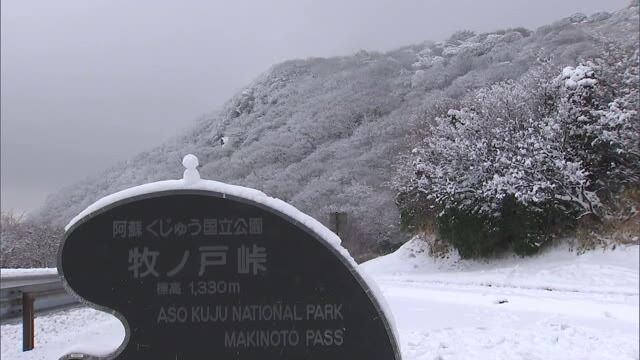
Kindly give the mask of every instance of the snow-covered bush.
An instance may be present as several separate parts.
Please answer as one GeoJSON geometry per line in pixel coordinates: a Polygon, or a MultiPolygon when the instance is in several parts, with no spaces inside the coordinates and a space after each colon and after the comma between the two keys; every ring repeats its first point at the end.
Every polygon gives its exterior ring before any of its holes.
{"type": "Polygon", "coordinates": [[[502,199],[499,214],[487,214],[475,213],[461,208],[451,207],[442,210],[436,218],[438,232],[441,238],[454,246],[462,258],[481,257],[488,257],[496,255],[503,251],[510,249],[518,255],[529,255],[535,253],[544,244],[548,242],[553,238],[553,233],[548,229],[556,229],[559,224],[570,220],[562,210],[550,206],[533,208],[522,204],[511,195],[502,199]]]}
{"type": "Polygon", "coordinates": [[[597,22],[602,21],[608,19],[612,16],[611,13],[607,12],[597,12],[588,17],[587,21],[590,22],[597,22]]]}
{"type": "Polygon", "coordinates": [[[535,213],[546,214],[551,204],[558,202],[583,202],[582,195],[587,182],[586,172],[579,163],[568,161],[564,158],[562,144],[563,130],[554,118],[545,116],[550,111],[543,84],[539,84],[537,72],[533,72],[520,81],[507,81],[480,90],[463,101],[463,108],[449,110],[445,116],[435,118],[433,126],[421,144],[413,150],[413,169],[415,175],[410,186],[418,190],[422,199],[436,208],[445,209],[438,221],[442,236],[448,237],[464,256],[489,255],[489,250],[517,244],[522,253],[530,252],[532,247],[547,240],[547,236],[528,236],[540,232],[535,227],[545,228],[548,224],[537,220],[535,213]],[[505,226],[506,222],[498,220],[513,213],[516,205],[505,208],[506,204],[515,202],[526,207],[516,222],[524,224],[517,227],[505,226]],[[483,237],[486,241],[476,240],[481,232],[476,228],[482,224],[489,225],[483,237]],[[519,234],[502,235],[506,228],[520,229],[519,234]],[[474,237],[475,246],[471,245],[466,234],[474,237]],[[528,225],[526,218],[536,221],[528,225]]]}
{"type": "Polygon", "coordinates": [[[459,30],[461,31],[457,31],[451,35],[447,41],[447,44],[452,44],[459,45],[460,43],[465,41],[475,36],[475,32],[474,32],[470,30],[459,30]]]}
{"type": "Polygon", "coordinates": [[[457,107],[426,121],[430,123],[422,140],[412,151],[411,166],[401,166],[396,186],[400,194],[397,199],[403,216],[415,221],[425,216],[436,216],[440,235],[454,244],[464,256],[489,255],[495,251],[509,247],[522,254],[531,253],[548,240],[559,225],[572,224],[585,215],[598,220],[613,215],[617,208],[616,195],[629,185],[637,186],[640,181],[639,135],[638,52],[611,46],[603,59],[565,68],[556,76],[550,65],[544,64],[531,70],[519,80],[501,82],[470,93],[457,107]]]}
{"type": "Polygon", "coordinates": [[[591,210],[600,217],[612,216],[611,207],[615,207],[614,198],[625,186],[640,183],[640,110],[638,50],[616,47],[610,44],[604,56],[586,65],[565,68],[562,73],[555,81],[559,89],[558,113],[557,117],[565,132],[564,140],[566,145],[568,158],[582,163],[589,173],[589,191],[597,192],[599,198],[607,203],[591,210]]]}
{"type": "Polygon", "coordinates": [[[481,89],[465,100],[462,108],[449,110],[446,116],[434,118],[435,123],[421,145],[414,149],[414,168],[418,176],[416,185],[429,196],[446,206],[454,206],[488,214],[497,211],[504,196],[513,195],[521,202],[535,204],[551,201],[557,197],[577,193],[587,180],[586,173],[579,163],[565,161],[562,140],[563,135],[561,126],[554,118],[538,116],[545,107],[543,93],[535,94],[535,77],[529,76],[520,82],[508,81],[481,89]]]}

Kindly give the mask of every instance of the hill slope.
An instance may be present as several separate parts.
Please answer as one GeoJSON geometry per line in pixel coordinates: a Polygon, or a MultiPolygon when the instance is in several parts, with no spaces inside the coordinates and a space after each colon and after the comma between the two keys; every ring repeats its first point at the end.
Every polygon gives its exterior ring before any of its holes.
{"type": "Polygon", "coordinates": [[[179,177],[183,171],[179,161],[184,154],[195,153],[200,159],[202,177],[255,188],[290,203],[327,224],[329,212],[342,211],[348,214],[350,222],[344,245],[358,257],[368,257],[368,253],[386,251],[391,244],[405,240],[399,230],[399,214],[394,202],[394,193],[385,185],[392,175],[394,162],[398,154],[406,153],[417,128],[416,122],[448,99],[459,98],[467,91],[498,81],[518,78],[541,58],[551,58],[558,66],[575,65],[579,59],[595,56],[602,38],[630,44],[638,44],[638,8],[633,6],[612,14],[600,13],[588,17],[578,14],[532,32],[524,29],[505,30],[482,34],[460,31],[444,42],[429,42],[384,53],[362,51],[353,56],[288,61],[273,67],[225,104],[219,111],[195,124],[192,130],[164,144],[53,195],[33,217],[39,221],[60,226],[100,197],[131,186],[152,181],[179,177]]]}

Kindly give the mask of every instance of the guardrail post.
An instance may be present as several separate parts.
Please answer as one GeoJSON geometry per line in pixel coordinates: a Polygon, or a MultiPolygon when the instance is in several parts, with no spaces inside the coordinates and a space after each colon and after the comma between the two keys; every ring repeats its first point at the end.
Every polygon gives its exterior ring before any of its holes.
{"type": "Polygon", "coordinates": [[[23,293],[22,298],[23,332],[23,351],[28,351],[34,349],[34,297],[29,293],[23,293]]]}

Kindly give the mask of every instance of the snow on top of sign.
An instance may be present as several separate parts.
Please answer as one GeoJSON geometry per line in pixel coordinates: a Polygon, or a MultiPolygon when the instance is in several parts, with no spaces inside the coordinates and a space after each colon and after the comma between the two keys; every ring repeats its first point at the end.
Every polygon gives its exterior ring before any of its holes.
{"type": "Polygon", "coordinates": [[[196,156],[189,154],[183,158],[183,164],[186,168],[183,179],[177,180],[167,180],[144,184],[123,190],[99,199],[76,216],[65,226],[65,231],[69,230],[73,225],[85,217],[107,206],[128,198],[151,193],[174,190],[202,190],[222,193],[256,202],[285,214],[308,227],[331,245],[353,265],[357,265],[347,250],[341,246],[341,240],[338,236],[315,219],[303,213],[291,205],[279,199],[270,197],[260,191],[253,189],[210,180],[201,179],[197,169],[198,161],[196,156]]]}
{"type": "Polygon", "coordinates": [[[197,167],[199,163],[196,156],[189,154],[183,158],[182,164],[186,169],[181,180],[168,180],[149,183],[129,188],[112,194],[99,199],[76,216],[65,226],[65,231],[69,230],[72,226],[85,217],[103,208],[122,200],[141,195],[172,190],[201,190],[217,192],[253,201],[266,206],[287,215],[293,219],[309,228],[340,253],[353,267],[364,280],[379,303],[388,320],[397,342],[399,338],[397,332],[393,316],[377,284],[365,273],[358,270],[358,265],[345,248],[341,246],[341,239],[333,232],[312,217],[300,211],[293,206],[279,199],[270,197],[260,191],[254,189],[222,183],[217,181],[201,179],[197,167]]]}

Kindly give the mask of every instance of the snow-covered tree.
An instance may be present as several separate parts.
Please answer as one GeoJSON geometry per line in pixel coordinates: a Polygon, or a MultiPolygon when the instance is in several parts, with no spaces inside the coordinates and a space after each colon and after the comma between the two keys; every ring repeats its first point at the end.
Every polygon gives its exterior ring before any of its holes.
{"type": "Polygon", "coordinates": [[[50,267],[55,266],[58,247],[60,241],[63,233],[62,228],[35,223],[11,212],[3,212],[0,216],[1,221],[0,242],[0,267],[6,268],[39,267],[50,267]]]}
{"type": "Polygon", "coordinates": [[[540,87],[534,87],[536,79],[532,74],[519,81],[507,81],[480,90],[464,101],[464,108],[448,110],[447,116],[434,118],[435,123],[421,144],[413,150],[414,158],[413,166],[416,176],[415,184],[428,198],[446,207],[453,206],[484,214],[492,214],[499,210],[502,200],[508,196],[513,196],[521,203],[534,206],[563,199],[581,204],[580,194],[587,182],[586,173],[579,162],[568,161],[564,158],[561,125],[552,117],[546,117],[540,112],[545,106],[545,94],[540,87]]]}
{"type": "Polygon", "coordinates": [[[475,226],[480,222],[489,231],[512,227],[509,221],[524,222],[528,244],[541,244],[553,229],[545,229],[551,220],[548,214],[560,212],[569,219],[576,220],[587,214],[596,219],[611,216],[617,207],[616,196],[627,186],[638,186],[640,179],[639,137],[640,133],[638,79],[638,49],[610,46],[603,58],[564,69],[556,76],[548,62],[533,69],[516,81],[505,81],[472,92],[456,107],[432,119],[424,119],[431,125],[408,159],[412,162],[399,166],[398,201],[403,215],[435,216],[448,219],[449,223],[439,223],[454,238],[455,226],[450,225],[465,219],[464,226],[475,226]],[[520,212],[519,217],[512,217],[513,211],[520,212]]]}
{"type": "MultiPolygon", "coordinates": [[[[554,81],[559,89],[558,113],[557,118],[564,130],[565,134],[563,139],[568,158],[582,163],[589,173],[590,186],[589,190],[598,194],[600,198],[610,203],[615,194],[628,184],[638,184],[640,180],[640,111],[638,50],[615,46],[609,43],[604,56],[593,61],[576,67],[566,67],[554,81]]],[[[607,215],[607,209],[591,209],[601,215],[607,215]]]]}

